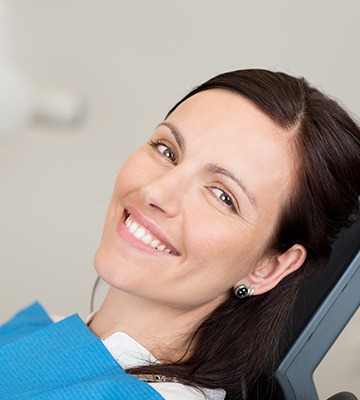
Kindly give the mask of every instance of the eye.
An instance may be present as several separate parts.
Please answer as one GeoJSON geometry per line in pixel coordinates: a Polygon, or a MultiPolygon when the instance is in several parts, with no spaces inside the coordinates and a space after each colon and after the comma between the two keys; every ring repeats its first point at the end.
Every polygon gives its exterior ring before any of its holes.
{"type": "Polygon", "coordinates": [[[175,164],[176,164],[176,157],[174,153],[171,148],[166,145],[160,141],[154,141],[150,140],[149,144],[161,154],[167,158],[172,162],[175,164]]]}
{"type": "Polygon", "coordinates": [[[234,211],[236,211],[235,203],[230,195],[225,191],[224,190],[217,187],[210,187],[211,191],[216,198],[217,198],[223,203],[234,211]]]}

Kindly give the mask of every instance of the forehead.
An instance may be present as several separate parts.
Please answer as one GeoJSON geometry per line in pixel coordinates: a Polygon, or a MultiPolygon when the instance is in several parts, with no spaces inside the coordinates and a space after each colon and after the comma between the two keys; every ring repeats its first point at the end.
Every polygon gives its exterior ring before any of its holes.
{"type": "Polygon", "coordinates": [[[280,127],[250,101],[240,95],[221,89],[211,89],[194,95],[181,104],[168,118],[166,122],[174,125],[184,138],[187,154],[197,158],[204,162],[214,162],[230,170],[236,175],[241,175],[241,179],[246,181],[253,192],[270,192],[275,190],[279,193],[288,191],[294,166],[294,158],[292,134],[280,127]]]}
{"type": "Polygon", "coordinates": [[[184,102],[167,118],[166,122],[173,123],[189,143],[201,141],[206,137],[206,145],[203,149],[210,148],[212,143],[227,145],[235,152],[239,152],[242,146],[252,146],[253,155],[260,154],[264,156],[268,152],[280,150],[285,147],[292,147],[292,134],[276,124],[273,120],[259,109],[250,101],[238,94],[221,89],[212,89],[195,94],[184,102]]]}
{"type": "Polygon", "coordinates": [[[224,89],[209,89],[196,94],[192,96],[178,106],[168,118],[167,120],[173,119],[174,115],[183,119],[182,123],[192,122],[194,129],[197,124],[203,128],[212,126],[218,124],[228,128],[228,131],[235,130],[239,132],[243,129],[258,130],[262,130],[281,133],[284,130],[276,124],[273,120],[259,109],[251,101],[240,95],[224,89]]]}

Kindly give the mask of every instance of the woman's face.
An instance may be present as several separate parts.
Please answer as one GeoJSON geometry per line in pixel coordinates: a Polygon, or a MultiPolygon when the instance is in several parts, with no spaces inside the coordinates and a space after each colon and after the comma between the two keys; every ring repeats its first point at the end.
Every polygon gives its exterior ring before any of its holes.
{"type": "Polygon", "coordinates": [[[95,264],[98,274],[113,287],[145,299],[180,309],[193,309],[205,305],[217,305],[226,299],[237,284],[244,283],[253,287],[251,276],[259,265],[267,259],[266,249],[287,196],[292,186],[293,154],[289,140],[289,134],[275,124],[249,101],[238,95],[219,89],[212,89],[195,95],[184,102],[161,124],[156,128],[149,141],[129,157],[119,173],[107,215],[101,244],[95,258],[95,264]]]}

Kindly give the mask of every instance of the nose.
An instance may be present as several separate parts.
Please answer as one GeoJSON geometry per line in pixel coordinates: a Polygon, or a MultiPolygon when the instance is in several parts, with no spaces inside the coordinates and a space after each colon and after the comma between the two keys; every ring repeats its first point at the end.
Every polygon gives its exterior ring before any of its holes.
{"type": "Polygon", "coordinates": [[[141,196],[145,204],[153,209],[163,213],[170,217],[174,217],[181,212],[184,194],[184,179],[186,178],[179,173],[176,167],[151,180],[141,188],[141,196]]]}

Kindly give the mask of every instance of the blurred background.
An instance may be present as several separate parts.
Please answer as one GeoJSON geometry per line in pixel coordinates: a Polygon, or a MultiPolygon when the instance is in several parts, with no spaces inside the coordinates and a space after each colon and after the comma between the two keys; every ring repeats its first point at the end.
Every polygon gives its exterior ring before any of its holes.
{"type": "MultiPolygon", "coordinates": [[[[0,320],[3,321],[18,309],[37,299],[53,314],[67,315],[77,312],[84,318],[89,312],[90,296],[95,277],[93,269],[93,257],[100,239],[104,217],[117,172],[128,154],[145,141],[173,104],[193,87],[214,75],[227,70],[256,67],[283,71],[304,76],[314,84],[340,100],[352,113],[360,115],[360,82],[359,25],[360,5],[358,0],[335,2],[325,0],[309,1],[273,0],[269,1],[215,0],[131,0],[0,0],[0,115],[8,125],[0,128],[0,270],[0,320]]],[[[358,311],[316,373],[316,380],[321,399],[343,389],[360,395],[360,316],[358,311]]]]}

